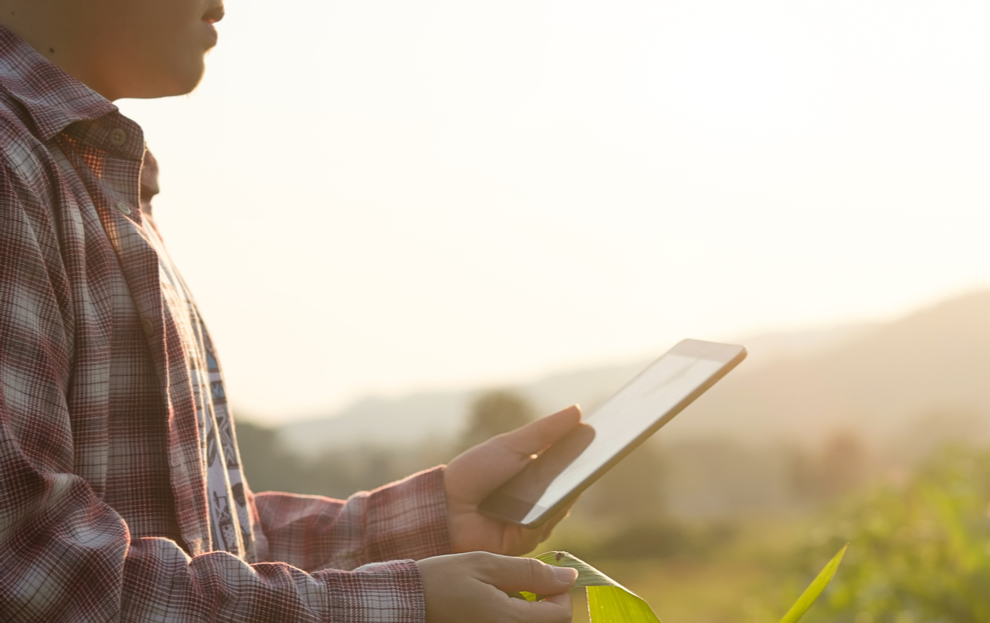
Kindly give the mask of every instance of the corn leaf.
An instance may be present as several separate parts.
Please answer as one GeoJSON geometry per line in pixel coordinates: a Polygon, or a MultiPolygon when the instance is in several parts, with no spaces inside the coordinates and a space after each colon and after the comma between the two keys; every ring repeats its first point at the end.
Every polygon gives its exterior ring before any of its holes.
{"type": "Polygon", "coordinates": [[[660,623],[658,618],[646,602],[637,596],[618,586],[593,586],[587,588],[589,616],[592,623],[660,623]]]}
{"type": "MultiPolygon", "coordinates": [[[[585,562],[565,552],[548,552],[535,557],[545,563],[557,566],[575,568],[579,573],[574,588],[585,588],[587,592],[590,623],[660,623],[659,619],[645,601],[624,587],[585,562]]],[[[847,545],[829,562],[786,614],[780,623],[796,623],[815,602],[833,578],[849,545],[847,545]]],[[[530,593],[522,593],[523,597],[531,601],[540,598],[530,593]]]]}
{"type": "Polygon", "coordinates": [[[814,603],[827,586],[836,572],[847,549],[847,544],[821,571],[782,619],[779,623],[796,623],[814,603]]]}
{"type": "Polygon", "coordinates": [[[579,574],[574,587],[587,589],[589,616],[592,623],[661,623],[645,601],[624,587],[585,562],[565,552],[548,552],[535,557],[546,564],[577,569],[579,574]]]}

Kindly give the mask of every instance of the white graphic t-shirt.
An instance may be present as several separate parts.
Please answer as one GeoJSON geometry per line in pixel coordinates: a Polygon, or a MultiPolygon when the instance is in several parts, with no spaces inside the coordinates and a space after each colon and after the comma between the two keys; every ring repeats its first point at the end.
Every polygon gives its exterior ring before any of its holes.
{"type": "Polygon", "coordinates": [[[190,374],[199,427],[202,457],[207,469],[207,491],[209,499],[212,550],[229,552],[243,559],[251,560],[255,558],[253,533],[247,507],[239,454],[226,398],[223,379],[217,356],[205,324],[200,316],[194,300],[167,253],[149,218],[147,230],[151,242],[160,256],[160,272],[165,306],[172,312],[186,353],[190,363],[190,374]]]}

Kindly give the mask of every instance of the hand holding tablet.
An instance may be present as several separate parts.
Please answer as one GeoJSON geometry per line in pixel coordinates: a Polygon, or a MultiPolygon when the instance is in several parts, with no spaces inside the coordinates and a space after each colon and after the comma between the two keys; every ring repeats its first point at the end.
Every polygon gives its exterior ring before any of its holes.
{"type": "Polygon", "coordinates": [[[724,376],[746,357],[746,349],[740,346],[685,339],[647,368],[593,412],[573,431],[546,449],[517,475],[483,501],[478,510],[496,518],[530,527],[537,527],[567,505],[596,480],[724,376]]]}

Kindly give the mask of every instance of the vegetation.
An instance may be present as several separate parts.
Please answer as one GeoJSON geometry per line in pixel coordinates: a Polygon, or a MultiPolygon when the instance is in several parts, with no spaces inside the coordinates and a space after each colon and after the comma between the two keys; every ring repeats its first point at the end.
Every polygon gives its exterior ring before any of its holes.
{"type": "MultiPolygon", "coordinates": [[[[773,452],[747,450],[722,439],[682,447],[645,445],[586,494],[544,548],[569,551],[605,570],[610,576],[646,600],[661,620],[679,623],[764,623],[776,621],[815,576],[824,561],[847,543],[850,547],[838,574],[819,602],[801,619],[805,623],[970,623],[990,621],[990,451],[956,446],[945,448],[914,464],[880,460],[880,453],[845,432],[825,441],[818,450],[784,446],[773,452]],[[733,500],[735,506],[680,503],[702,490],[718,501],[733,500]],[[775,485],[765,469],[753,469],[760,461],[783,467],[775,485]],[[709,470],[700,481],[698,464],[709,470]],[[762,507],[747,504],[760,495],[762,507]]],[[[449,459],[458,447],[390,449],[370,447],[347,449],[304,460],[281,447],[274,432],[242,422],[238,434],[248,478],[255,490],[276,489],[341,496],[387,482],[449,459]]],[[[471,435],[464,430],[459,444],[471,435]]]]}
{"type": "Polygon", "coordinates": [[[832,590],[825,615],[815,620],[857,623],[972,623],[990,621],[990,520],[987,513],[990,496],[990,453],[958,448],[944,451],[909,480],[898,483],[889,483],[842,502],[829,523],[820,529],[819,540],[833,542],[849,539],[853,544],[847,564],[832,590]]]}
{"type": "Polygon", "coordinates": [[[734,522],[731,534],[724,535],[702,525],[684,524],[666,529],[673,540],[686,535],[692,542],[680,552],[666,553],[650,558],[610,557],[605,542],[595,542],[594,534],[567,523],[549,545],[568,548],[609,571],[610,575],[648,601],[662,620],[692,623],[752,623],[772,621],[814,576],[824,556],[849,542],[849,550],[841,569],[820,601],[801,621],[808,623],[967,623],[990,620],[990,451],[956,448],[944,450],[912,474],[898,474],[799,516],[746,519],[734,522]]]}
{"type": "Polygon", "coordinates": [[[533,410],[525,400],[508,391],[494,390],[480,395],[471,404],[467,426],[455,444],[442,443],[408,447],[399,450],[370,443],[344,449],[337,449],[310,457],[300,456],[282,444],[275,430],[254,424],[248,419],[240,418],[237,423],[238,444],[248,480],[254,491],[280,491],[324,495],[342,499],[357,491],[373,489],[421,470],[445,463],[462,451],[493,436],[520,427],[533,419],[533,410]]]}
{"type": "MultiPolygon", "coordinates": [[[[588,609],[588,618],[591,623],[661,623],[650,606],[640,597],[587,563],[566,552],[548,552],[535,557],[548,564],[573,568],[580,572],[574,587],[586,589],[588,609]]],[[[832,579],[840,565],[847,548],[845,546],[824,568],[801,595],[780,621],[780,623],[797,623],[816,601],[832,579]]],[[[540,597],[531,593],[522,593],[521,596],[531,601],[540,597]]]]}

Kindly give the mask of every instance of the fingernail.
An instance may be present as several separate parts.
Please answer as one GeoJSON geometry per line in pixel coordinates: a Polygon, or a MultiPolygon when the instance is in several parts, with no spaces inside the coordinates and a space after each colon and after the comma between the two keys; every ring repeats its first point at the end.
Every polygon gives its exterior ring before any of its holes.
{"type": "Polygon", "coordinates": [[[575,582],[578,576],[578,572],[576,569],[568,567],[554,567],[553,570],[556,578],[560,581],[567,584],[571,584],[575,582]]]}

